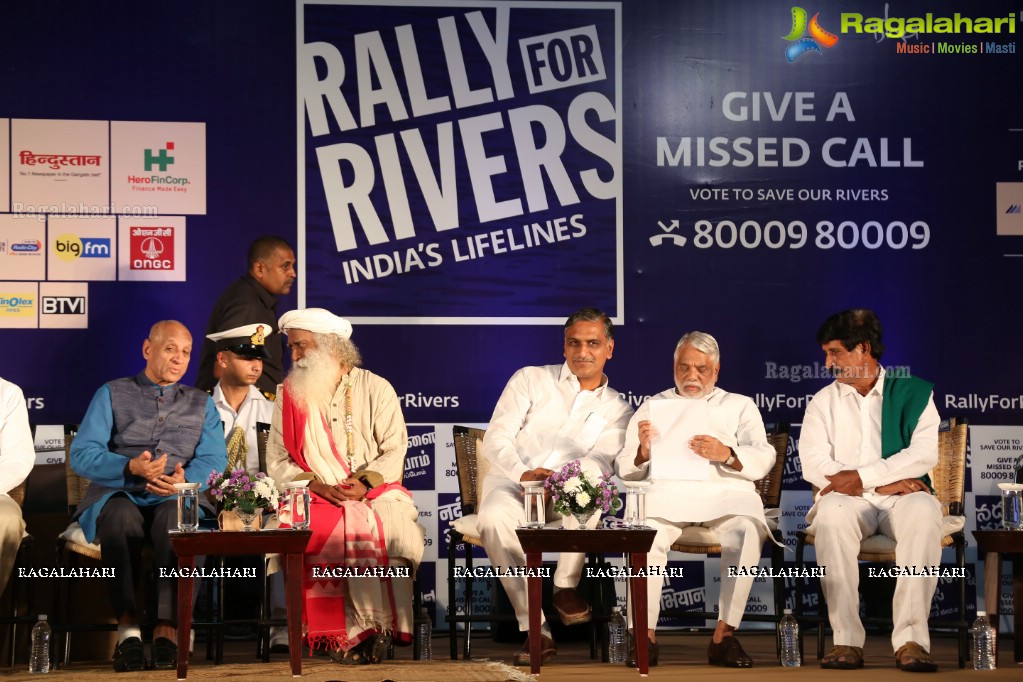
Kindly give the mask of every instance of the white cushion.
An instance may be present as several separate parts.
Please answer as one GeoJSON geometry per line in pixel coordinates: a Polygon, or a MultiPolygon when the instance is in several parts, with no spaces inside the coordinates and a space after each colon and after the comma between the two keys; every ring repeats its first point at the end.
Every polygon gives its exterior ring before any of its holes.
{"type": "MultiPolygon", "coordinates": [[[[865,539],[861,543],[861,552],[878,553],[894,553],[896,548],[896,541],[883,534],[876,534],[865,539]]],[[[944,516],[942,522],[942,537],[961,531],[965,524],[965,516],[944,516]]]]}
{"type": "Polygon", "coordinates": [[[100,545],[96,542],[90,543],[85,539],[84,532],[77,521],[71,523],[64,532],[58,536],[69,542],[82,545],[99,553],[101,549],[100,545]]]}

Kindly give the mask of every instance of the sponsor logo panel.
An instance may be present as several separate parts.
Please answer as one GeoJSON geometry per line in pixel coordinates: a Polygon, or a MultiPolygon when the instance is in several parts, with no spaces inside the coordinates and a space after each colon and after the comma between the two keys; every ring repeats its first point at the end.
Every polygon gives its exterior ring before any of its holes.
{"type": "Polygon", "coordinates": [[[12,119],[10,140],[11,178],[11,204],[32,206],[60,204],[98,206],[109,205],[109,122],[102,121],[28,119],[12,119]]]}
{"type": "Polygon", "coordinates": [[[206,168],[205,123],[175,122],[139,122],[111,121],[111,140],[112,198],[115,205],[155,205],[158,214],[201,215],[206,213],[206,168]]]}
{"type": "Polygon", "coordinates": [[[0,328],[38,328],[38,284],[34,282],[25,282],[3,281],[0,285],[0,328]]]}
{"type": "Polygon", "coordinates": [[[0,215],[0,275],[6,280],[20,280],[37,281],[46,279],[45,240],[45,225],[35,221],[20,220],[14,215],[0,215]]]}
{"type": "Polygon", "coordinates": [[[88,284],[81,282],[40,282],[39,287],[39,327],[54,329],[88,329],[88,284]]]}
{"type": "Polygon", "coordinates": [[[116,217],[95,217],[49,216],[47,220],[48,226],[48,279],[52,281],[111,281],[116,279],[116,217]]]}
{"type": "Polygon", "coordinates": [[[118,217],[119,248],[118,269],[118,279],[132,281],[185,281],[185,217],[172,217],[137,219],[118,217]]]}

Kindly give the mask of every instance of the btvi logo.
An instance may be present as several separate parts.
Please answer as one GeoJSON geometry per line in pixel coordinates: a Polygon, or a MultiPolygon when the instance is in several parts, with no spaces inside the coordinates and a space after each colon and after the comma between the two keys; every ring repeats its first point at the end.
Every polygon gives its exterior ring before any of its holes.
{"type": "Polygon", "coordinates": [[[145,171],[151,171],[158,166],[159,172],[166,172],[169,166],[175,162],[174,158],[167,153],[174,150],[175,142],[167,142],[164,149],[160,149],[154,153],[154,149],[144,149],[144,167],[145,171]]]}
{"type": "Polygon", "coordinates": [[[792,18],[792,27],[790,33],[782,38],[791,43],[785,50],[786,59],[790,64],[806,52],[813,51],[822,54],[821,47],[830,48],[836,45],[838,41],[838,36],[824,29],[818,22],[819,13],[814,14],[808,23],[806,10],[800,7],[793,6],[791,10],[792,18]]]}
{"type": "Polygon", "coordinates": [[[73,234],[65,234],[56,238],[54,245],[54,251],[61,260],[71,262],[79,258],[111,258],[111,240],[107,238],[81,238],[73,234]]]}
{"type": "Polygon", "coordinates": [[[43,296],[41,300],[41,310],[43,314],[60,315],[82,315],[86,314],[86,298],[83,296],[43,296]]]}

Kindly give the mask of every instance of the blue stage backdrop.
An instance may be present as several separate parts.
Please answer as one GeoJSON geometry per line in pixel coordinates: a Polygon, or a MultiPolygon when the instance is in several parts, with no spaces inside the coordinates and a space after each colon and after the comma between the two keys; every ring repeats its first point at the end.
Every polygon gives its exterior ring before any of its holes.
{"type": "MultiPolygon", "coordinates": [[[[431,531],[430,562],[447,551],[439,510],[449,515],[457,493],[450,456],[450,424],[485,424],[507,378],[520,366],[561,361],[561,322],[575,307],[598,305],[616,319],[616,349],[607,369],[611,383],[633,405],[671,385],[671,353],[679,335],[694,328],[715,334],[722,347],[721,387],[754,397],[766,421],[800,422],[808,399],[827,382],[814,332],[829,313],[855,306],[874,307],[886,327],[884,363],[932,380],[939,412],[988,428],[982,451],[974,447],[972,491],[988,519],[1000,469],[1021,451],[1023,368],[1010,351],[1023,335],[1017,303],[1023,248],[1023,103],[1017,47],[1023,16],[1007,2],[825,1],[812,5],[771,0],[575,2],[329,2],[225,1],[65,3],[8,3],[0,11],[0,373],[23,387],[36,423],[78,422],[97,385],[141,369],[141,343],[153,321],[176,317],[199,338],[217,294],[244,271],[246,247],[255,236],[274,232],[296,242],[300,283],[280,307],[322,306],[353,319],[366,366],[394,383],[414,440],[411,483],[431,531]]],[[[794,532],[808,496],[795,461],[787,467],[786,522],[794,532]]]]}

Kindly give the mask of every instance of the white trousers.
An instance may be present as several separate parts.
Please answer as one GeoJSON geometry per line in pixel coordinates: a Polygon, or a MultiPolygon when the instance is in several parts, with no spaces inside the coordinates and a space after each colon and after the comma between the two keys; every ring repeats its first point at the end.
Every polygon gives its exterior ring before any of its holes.
{"type": "MultiPolygon", "coordinates": [[[[516,528],[526,523],[521,484],[510,480],[487,477],[487,486],[479,512],[478,524],[482,542],[492,566],[504,568],[526,567],[525,556],[515,532],[516,528]]],[[[506,576],[500,578],[516,615],[520,631],[528,631],[528,604],[527,581],[525,577],[506,576]]],[[[581,576],[586,556],[581,553],[561,553],[554,575],[554,589],[576,588],[581,576]]],[[[578,521],[572,516],[563,517],[564,528],[578,528],[578,521]]],[[[595,528],[600,522],[600,514],[593,514],[586,527],[595,528]]],[[[548,505],[546,512],[548,521],[562,518],[548,505]]],[[[541,623],[546,621],[541,611],[541,623]]]]}
{"type": "MultiPolygon", "coordinates": [[[[896,541],[896,563],[898,567],[932,567],[940,564],[942,514],[940,504],[934,496],[925,491],[910,494],[886,496],[870,495],[864,497],[830,493],[820,498],[816,505],[816,514],[810,528],[814,534],[818,566],[827,568],[821,581],[836,645],[863,647],[866,634],[859,616],[859,573],[857,557],[861,540],[879,533],[896,541]]],[[[921,577],[901,576],[896,579],[893,607],[894,628],[891,639],[894,651],[910,640],[930,651],[928,618],[938,577],[921,577]]]]}
{"type": "Polygon", "coordinates": [[[9,580],[24,533],[25,527],[21,509],[17,503],[7,495],[0,493],[0,594],[2,594],[9,580]]]}
{"type": "MultiPolygon", "coordinates": [[[[669,548],[680,536],[683,529],[689,526],[700,526],[712,529],[718,537],[722,549],[721,560],[721,587],[719,597],[719,619],[736,629],[740,624],[754,580],[752,575],[729,577],[727,567],[752,566],[758,565],[767,531],[751,517],[738,515],[729,515],[700,523],[673,522],[660,518],[646,518],[646,524],[658,531],[648,554],[648,566],[666,568],[669,548]]],[[[662,587],[665,579],[661,576],[654,575],[647,577],[648,621],[649,629],[655,629],[660,612],[662,587]]],[[[628,625],[632,629],[632,614],[629,608],[628,625]]]]}

